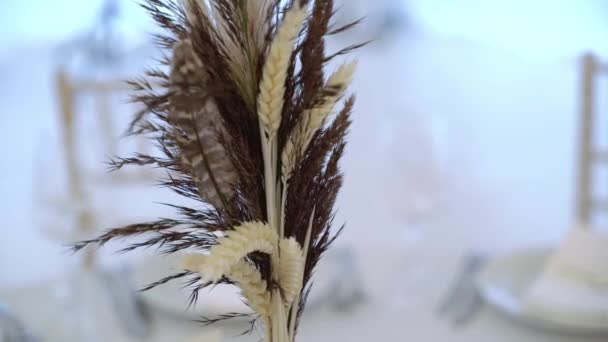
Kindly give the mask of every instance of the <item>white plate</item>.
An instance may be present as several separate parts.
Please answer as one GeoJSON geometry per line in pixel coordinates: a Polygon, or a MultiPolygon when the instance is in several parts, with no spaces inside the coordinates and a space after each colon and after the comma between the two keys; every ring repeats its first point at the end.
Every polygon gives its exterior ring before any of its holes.
{"type": "Polygon", "coordinates": [[[479,291],[488,304],[502,313],[522,323],[539,328],[569,335],[608,336],[608,325],[593,325],[574,321],[570,322],[558,321],[548,317],[542,317],[532,314],[524,309],[523,299],[526,292],[541,273],[551,253],[549,248],[538,248],[534,249],[522,250],[494,260],[489,263],[480,274],[477,282],[479,291]]]}

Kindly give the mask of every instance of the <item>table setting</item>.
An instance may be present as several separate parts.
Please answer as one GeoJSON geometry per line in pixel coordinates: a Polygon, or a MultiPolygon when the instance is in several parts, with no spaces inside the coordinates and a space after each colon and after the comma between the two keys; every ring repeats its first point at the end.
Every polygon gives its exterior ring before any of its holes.
{"type": "MultiPolygon", "coordinates": [[[[593,292],[587,293],[586,287],[570,289],[571,302],[577,302],[577,295],[581,298],[579,305],[558,302],[567,292],[560,288],[557,299],[541,289],[549,278],[555,278],[555,257],[557,248],[522,248],[498,254],[469,252],[464,247],[459,251],[454,249],[443,253],[428,253],[422,259],[429,271],[429,284],[422,288],[404,284],[404,288],[416,288],[418,292],[410,292],[409,297],[416,297],[414,310],[393,311],[384,307],[387,300],[386,287],[376,282],[362,280],[360,293],[354,293],[345,309],[344,302],[331,304],[331,292],[330,280],[319,278],[319,293],[311,299],[310,314],[303,316],[305,325],[301,332],[303,339],[312,338],[321,341],[332,341],[345,333],[351,341],[369,341],[374,336],[380,336],[385,340],[400,340],[404,335],[435,341],[483,341],[490,338],[500,341],[605,341],[605,326],[601,322],[606,307],[601,305],[601,296],[596,299],[600,306],[585,306],[585,298],[593,298],[593,292]],[[549,315],[533,307],[546,303],[552,311],[549,315]],[[548,298],[537,298],[539,288],[548,298]],[[559,320],[565,315],[577,319],[559,320]]],[[[237,308],[242,304],[234,300],[234,289],[223,289],[215,296],[202,295],[201,303],[215,303],[215,310],[211,304],[209,310],[185,309],[188,293],[184,291],[179,296],[180,286],[171,286],[159,295],[171,293],[169,298],[177,298],[168,307],[151,294],[140,298],[145,313],[146,341],[162,341],[167,338],[175,339],[180,335],[186,342],[206,334],[221,336],[220,341],[230,341],[248,328],[247,320],[237,320],[206,328],[194,322],[199,313],[207,315],[237,308]]],[[[25,328],[30,339],[15,339],[6,341],[60,341],[73,340],[49,328],[70,329],[48,319],[63,306],[48,299],[58,296],[52,294],[52,287],[59,281],[50,281],[31,288],[0,291],[0,296],[25,328]],[[46,303],[38,308],[36,303],[46,303]]],[[[119,341],[140,340],[141,336],[131,335],[119,320],[107,318],[116,315],[109,296],[104,295],[106,307],[98,306],[100,312],[106,311],[105,320],[101,325],[106,327],[102,336],[119,341]]],[[[355,249],[357,263],[358,277],[365,275],[381,277],[392,270],[379,266],[376,260],[355,249]]],[[[259,336],[253,334],[236,337],[236,341],[255,341],[259,336]]],[[[383,254],[384,258],[398,258],[401,253],[397,250],[383,254]]],[[[565,239],[561,247],[568,255],[569,240],[565,239]]],[[[143,283],[134,281],[132,291],[143,283]]],[[[158,259],[148,261],[158,265],[158,259]]],[[[110,293],[105,289],[99,293],[110,293]]],[[[146,277],[139,279],[145,283],[146,277]]]]}
{"type": "MultiPolygon", "coordinates": [[[[150,0],[145,8],[160,27],[169,30],[159,38],[168,55],[165,69],[148,71],[146,77],[161,79],[155,84],[143,79],[134,82],[137,101],[149,114],[136,114],[129,133],[153,140],[144,150],[108,161],[109,168],[120,174],[123,167],[153,166],[150,173],[134,173],[118,182],[111,176],[88,177],[79,164],[74,103],[62,105],[69,189],[66,201],[36,192],[36,203],[64,218],[64,222],[49,222],[56,216],[31,217],[39,230],[52,225],[54,243],[61,243],[73,261],[63,272],[18,286],[0,287],[0,342],[179,341],[189,342],[400,341],[474,342],[491,341],[569,342],[604,341],[608,338],[608,235],[583,214],[575,225],[522,227],[522,216],[536,216],[534,209],[510,213],[501,206],[507,196],[472,183],[477,174],[460,175],[461,156],[452,142],[454,118],[444,114],[414,112],[398,98],[383,104],[389,113],[376,120],[376,104],[387,97],[364,86],[379,78],[363,66],[359,74],[354,57],[328,62],[365,46],[356,44],[334,54],[325,50],[324,39],[352,28],[349,21],[340,29],[329,24],[334,10],[330,0],[268,4],[253,1],[246,6],[206,8],[192,0],[173,7],[170,1],[150,0]],[[364,93],[362,105],[355,104],[350,88],[364,93]],[[152,189],[151,177],[161,185],[152,189]],[[352,138],[353,150],[344,150],[352,138]],[[164,203],[150,208],[146,202],[164,203]]],[[[40,166],[35,184],[43,184],[45,174],[40,166]]],[[[387,80],[389,88],[402,88],[398,80],[387,80]]],[[[59,87],[67,85],[66,75],[59,74],[59,87]]],[[[383,30],[394,26],[388,21],[383,30]]]]}

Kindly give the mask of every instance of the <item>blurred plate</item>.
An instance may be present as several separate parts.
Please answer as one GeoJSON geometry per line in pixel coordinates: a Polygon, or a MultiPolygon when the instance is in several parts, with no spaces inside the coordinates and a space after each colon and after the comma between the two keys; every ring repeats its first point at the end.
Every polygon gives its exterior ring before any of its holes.
{"type": "MultiPolygon", "coordinates": [[[[183,285],[187,278],[172,281],[145,292],[141,293],[142,299],[152,307],[168,314],[185,316],[189,318],[198,319],[202,316],[210,318],[227,313],[250,313],[251,311],[241,300],[237,287],[226,285],[220,285],[206,289],[200,291],[196,304],[188,309],[190,290],[183,285]]],[[[179,264],[176,256],[149,256],[136,267],[134,277],[135,283],[138,288],[143,288],[149,284],[182,271],[174,266],[179,264]]]]}
{"type": "Polygon", "coordinates": [[[487,303],[495,309],[513,319],[530,326],[568,335],[608,336],[608,325],[595,325],[579,321],[559,321],[551,317],[542,317],[525,310],[524,297],[527,291],[541,273],[551,253],[549,248],[536,248],[534,249],[521,250],[489,262],[479,276],[477,284],[479,291],[487,303]]]}

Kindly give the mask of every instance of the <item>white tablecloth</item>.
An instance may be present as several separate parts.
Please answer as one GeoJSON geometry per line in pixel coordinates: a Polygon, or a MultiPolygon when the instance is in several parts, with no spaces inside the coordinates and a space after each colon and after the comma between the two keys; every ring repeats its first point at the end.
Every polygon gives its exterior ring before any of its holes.
{"type": "MultiPolygon", "coordinates": [[[[529,328],[505,318],[486,306],[469,325],[455,329],[448,321],[437,318],[435,310],[461,262],[459,253],[454,251],[445,253],[438,252],[431,254],[418,254],[416,260],[420,260],[425,271],[417,277],[419,283],[403,284],[404,297],[400,297],[390,277],[399,276],[394,273],[395,265],[381,260],[398,260],[397,255],[386,252],[375,257],[359,255],[367,296],[365,301],[349,312],[341,312],[321,307],[309,310],[302,321],[299,341],[331,342],[340,341],[385,341],[484,342],[488,341],[507,342],[545,342],[606,341],[605,337],[596,339],[562,336],[529,328]],[[400,311],[387,304],[399,298],[406,299],[408,304],[400,311]]],[[[42,334],[48,342],[59,341],[63,342],[78,341],[82,338],[70,337],[61,331],[78,323],[73,321],[74,313],[80,314],[60,301],[61,293],[58,283],[46,282],[26,288],[1,291],[0,295],[19,316],[26,319],[36,333],[42,334]]],[[[195,323],[155,313],[150,337],[145,341],[195,341],[195,336],[219,329],[223,330],[224,341],[259,341],[257,333],[240,337],[234,337],[246,328],[246,321],[203,328],[195,323]]],[[[132,341],[122,331],[108,305],[98,305],[96,329],[100,341],[132,341]]],[[[97,299],[105,297],[101,293],[97,299]]]]}

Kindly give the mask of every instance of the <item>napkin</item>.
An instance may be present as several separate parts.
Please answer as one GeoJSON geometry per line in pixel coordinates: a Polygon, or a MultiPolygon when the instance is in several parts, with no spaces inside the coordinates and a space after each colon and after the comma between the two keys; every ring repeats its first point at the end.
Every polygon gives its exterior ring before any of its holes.
{"type": "Polygon", "coordinates": [[[608,237],[592,230],[579,227],[570,233],[549,259],[544,270],[524,295],[524,310],[529,314],[547,320],[568,325],[575,325],[583,327],[608,327],[608,237]]]}

